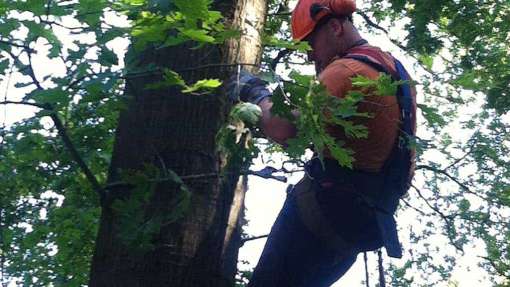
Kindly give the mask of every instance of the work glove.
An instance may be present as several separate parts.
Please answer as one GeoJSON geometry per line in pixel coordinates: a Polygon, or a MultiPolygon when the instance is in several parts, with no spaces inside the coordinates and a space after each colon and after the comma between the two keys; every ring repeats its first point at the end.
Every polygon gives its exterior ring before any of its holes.
{"type": "Polygon", "coordinates": [[[227,82],[226,88],[226,92],[230,100],[234,102],[242,101],[243,102],[249,102],[254,104],[258,104],[264,99],[273,95],[266,87],[266,82],[255,76],[247,71],[241,70],[239,75],[236,74],[230,78],[227,82]]]}

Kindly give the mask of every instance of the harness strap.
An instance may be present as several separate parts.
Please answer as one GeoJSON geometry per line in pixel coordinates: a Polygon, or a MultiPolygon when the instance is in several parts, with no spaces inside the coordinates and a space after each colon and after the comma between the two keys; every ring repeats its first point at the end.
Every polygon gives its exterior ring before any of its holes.
{"type": "Polygon", "coordinates": [[[364,251],[364,256],[365,272],[365,276],[366,278],[365,283],[366,287],[370,287],[369,280],[368,263],[367,253],[368,252],[364,251]]]}

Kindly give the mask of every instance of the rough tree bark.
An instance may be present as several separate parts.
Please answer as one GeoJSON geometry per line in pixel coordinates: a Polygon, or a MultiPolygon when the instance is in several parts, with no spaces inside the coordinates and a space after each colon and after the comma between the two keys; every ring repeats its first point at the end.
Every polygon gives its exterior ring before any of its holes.
{"type": "MultiPolygon", "coordinates": [[[[150,239],[154,247],[144,251],[133,250],[119,234],[123,228],[121,214],[112,207],[112,203],[119,200],[128,200],[133,193],[133,187],[118,184],[108,189],[108,195],[103,203],[100,225],[91,271],[90,286],[163,286],[182,287],[233,286],[240,232],[239,223],[243,208],[245,184],[239,182],[239,171],[229,170],[221,176],[222,171],[228,168],[217,152],[215,138],[219,129],[226,119],[230,105],[220,92],[209,95],[196,95],[182,94],[178,89],[154,90],[145,89],[146,85],[160,80],[161,75],[139,75],[127,78],[126,95],[131,98],[127,108],[120,117],[109,176],[109,183],[122,181],[126,171],[142,171],[149,165],[158,167],[162,173],[169,169],[185,179],[184,183],[191,192],[191,205],[185,216],[175,222],[162,225],[160,230],[150,239]]],[[[226,64],[245,63],[259,64],[262,50],[260,35],[266,12],[266,0],[215,1],[214,9],[222,12],[228,22],[241,29],[243,36],[224,45],[193,49],[193,43],[163,50],[149,49],[141,53],[130,51],[127,59],[137,59],[127,63],[128,69],[138,69],[152,63],[178,71],[189,84],[204,78],[225,78],[234,69],[226,64]]],[[[164,217],[174,211],[176,196],[179,192],[179,186],[175,182],[165,181],[157,184],[148,201],[139,207],[145,219],[164,217]]]]}

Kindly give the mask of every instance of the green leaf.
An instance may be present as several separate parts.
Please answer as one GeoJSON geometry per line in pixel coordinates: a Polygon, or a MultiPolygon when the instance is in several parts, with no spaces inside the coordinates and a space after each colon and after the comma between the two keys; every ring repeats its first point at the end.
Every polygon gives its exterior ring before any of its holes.
{"type": "Polygon", "coordinates": [[[430,55],[420,55],[418,59],[420,63],[422,63],[427,69],[431,70],[434,63],[434,57],[430,55]]]}
{"type": "Polygon", "coordinates": [[[111,50],[105,47],[103,47],[98,58],[100,64],[107,66],[112,65],[118,65],[118,58],[116,54],[111,50]]]}
{"type": "Polygon", "coordinates": [[[42,24],[31,21],[23,21],[22,23],[29,29],[28,38],[31,41],[35,41],[39,38],[45,38],[48,42],[51,47],[50,52],[48,56],[50,58],[54,58],[60,55],[62,47],[62,43],[51,30],[45,28],[42,24]]]}
{"type": "Polygon", "coordinates": [[[190,93],[195,92],[201,90],[205,90],[209,92],[214,89],[218,87],[223,83],[217,79],[203,79],[205,80],[200,80],[195,83],[191,86],[186,87],[182,92],[185,93],[190,93]]]}
{"type": "Polygon", "coordinates": [[[296,50],[300,52],[305,52],[311,50],[311,48],[307,41],[288,41],[280,39],[274,36],[267,36],[267,35],[263,37],[263,42],[265,45],[274,47],[287,49],[296,50]]]}
{"type": "Polygon", "coordinates": [[[165,69],[163,73],[163,81],[146,85],[146,89],[159,89],[166,88],[174,86],[180,86],[184,88],[187,87],[185,82],[179,74],[171,70],[167,69],[165,69]]]}
{"type": "Polygon", "coordinates": [[[10,65],[10,61],[7,59],[1,59],[0,62],[0,75],[3,75],[5,71],[6,70],[8,69],[10,65]]]}
{"type": "Polygon", "coordinates": [[[213,43],[217,40],[215,38],[209,35],[208,36],[208,31],[200,29],[179,29],[182,35],[188,37],[192,40],[199,42],[209,43],[213,43]]]}
{"type": "Polygon", "coordinates": [[[210,0],[174,0],[174,3],[179,10],[187,20],[188,24],[190,28],[196,27],[196,20],[201,19],[207,19],[209,15],[209,11],[208,9],[211,2],[210,0]]]}
{"type": "Polygon", "coordinates": [[[99,28],[99,24],[101,20],[101,16],[103,15],[103,9],[106,8],[106,1],[102,0],[79,0],[77,19],[84,22],[92,28],[99,28]]]}
{"type": "Polygon", "coordinates": [[[443,127],[447,124],[442,115],[440,115],[437,108],[428,106],[424,104],[417,104],[417,107],[421,110],[424,117],[428,122],[430,126],[438,125],[439,127],[443,127]]]}
{"type": "Polygon", "coordinates": [[[476,75],[474,71],[467,71],[455,79],[453,82],[454,85],[458,85],[466,89],[473,90],[477,90],[478,87],[479,89],[479,84],[478,84],[476,79],[476,75]]]}
{"type": "Polygon", "coordinates": [[[46,103],[53,104],[59,103],[60,104],[67,104],[69,100],[69,95],[64,91],[58,88],[53,88],[51,89],[41,90],[37,90],[33,91],[30,95],[30,98],[34,99],[37,103],[41,103],[46,104],[46,103]]]}

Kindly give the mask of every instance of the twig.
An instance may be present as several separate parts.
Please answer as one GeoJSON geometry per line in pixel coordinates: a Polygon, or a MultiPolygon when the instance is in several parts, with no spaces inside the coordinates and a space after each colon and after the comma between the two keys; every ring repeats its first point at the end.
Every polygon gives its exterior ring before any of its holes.
{"type": "Polygon", "coordinates": [[[293,13],[291,12],[276,12],[278,13],[273,13],[266,15],[269,16],[289,16],[293,13]]]}
{"type": "MultiPolygon", "coordinates": [[[[408,51],[408,49],[397,40],[393,39],[394,38],[389,37],[389,32],[385,29],[380,26],[372,20],[371,19],[365,12],[359,11],[357,13],[362,16],[369,26],[370,26],[385,33],[389,40],[395,45],[399,48],[404,51],[410,56],[416,60],[420,63],[420,60],[415,56],[408,51]]],[[[437,72],[435,72],[428,68],[422,65],[421,65],[423,69],[427,72],[432,75],[437,75],[437,72]]]]}
{"type": "MultiPolygon", "coordinates": [[[[444,220],[446,224],[446,228],[448,232],[454,231],[452,228],[451,224],[454,224],[453,216],[444,214],[439,208],[430,204],[427,198],[424,197],[420,190],[416,186],[412,185],[410,186],[418,193],[419,197],[423,199],[428,207],[430,208],[436,213],[444,220]]],[[[451,237],[450,234],[447,234],[447,238],[448,238],[450,242],[455,248],[457,250],[463,254],[464,252],[463,248],[459,244],[454,241],[454,238],[451,237]]]]}
{"type": "Polygon", "coordinates": [[[209,64],[203,65],[187,68],[175,70],[173,71],[177,72],[194,71],[196,70],[209,68],[218,67],[229,67],[246,66],[250,66],[259,67],[260,65],[252,63],[237,63],[227,64],[221,63],[218,63],[214,64],[209,64]]]}
{"type": "Polygon", "coordinates": [[[504,272],[508,270],[509,265],[502,263],[504,264],[506,268],[503,269],[494,262],[494,260],[488,257],[484,256],[476,256],[478,257],[487,261],[489,261],[488,262],[500,276],[508,278],[510,274],[510,273],[504,272]]]}
{"type": "Polygon", "coordinates": [[[417,165],[415,170],[424,169],[429,170],[443,175],[445,176],[454,182],[458,185],[466,192],[474,195],[484,200],[489,201],[491,201],[490,200],[479,194],[470,190],[470,188],[465,184],[461,182],[456,178],[443,169],[438,169],[428,165],[417,165]]]}
{"type": "Polygon", "coordinates": [[[419,213],[419,214],[423,216],[428,216],[426,215],[428,214],[423,211],[411,205],[408,201],[403,198],[401,198],[402,202],[404,202],[405,205],[419,213]]]}
{"type": "Polygon", "coordinates": [[[456,165],[462,161],[469,155],[473,152],[474,148],[474,147],[477,142],[476,140],[472,140],[474,141],[470,144],[469,149],[463,156],[457,159],[452,163],[443,169],[445,171],[456,165]]]}
{"type": "Polygon", "coordinates": [[[279,63],[282,58],[293,52],[293,50],[289,49],[282,49],[284,50],[280,50],[276,56],[271,62],[270,67],[272,71],[276,70],[276,67],[279,63]]]}
{"type": "Polygon", "coordinates": [[[27,51],[36,52],[28,46],[24,44],[20,44],[14,43],[4,40],[1,40],[0,38],[0,43],[15,47],[20,48],[22,48],[27,51]]]}
{"type": "Polygon", "coordinates": [[[358,14],[363,17],[367,24],[374,28],[375,28],[382,31],[387,34],[389,33],[387,30],[380,26],[372,20],[371,19],[366,13],[361,11],[357,11],[358,14]]]}
{"type": "Polygon", "coordinates": [[[241,246],[243,246],[246,242],[260,239],[265,238],[269,237],[268,236],[268,234],[265,235],[255,236],[242,239],[240,245],[241,246]]]}
{"type": "Polygon", "coordinates": [[[48,105],[35,103],[23,101],[12,101],[7,100],[0,102],[0,105],[6,105],[10,104],[21,105],[27,105],[37,107],[42,109],[49,110],[51,109],[51,106],[48,105]]]}

